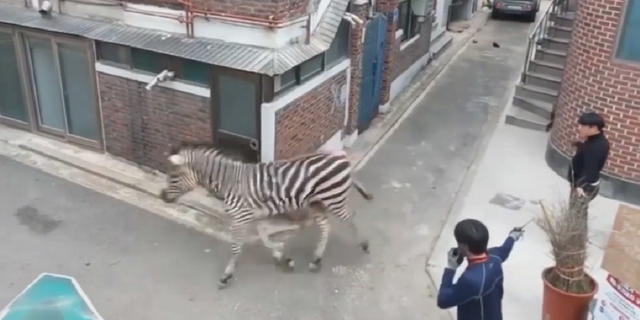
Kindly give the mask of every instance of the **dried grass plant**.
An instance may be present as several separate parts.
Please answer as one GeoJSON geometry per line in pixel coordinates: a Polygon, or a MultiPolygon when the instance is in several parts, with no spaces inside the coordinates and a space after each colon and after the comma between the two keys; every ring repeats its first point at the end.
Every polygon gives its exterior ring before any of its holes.
{"type": "Polygon", "coordinates": [[[588,294],[594,290],[594,283],[592,278],[585,274],[584,268],[586,263],[589,237],[588,220],[588,198],[579,196],[572,196],[569,202],[563,201],[550,205],[539,202],[543,212],[536,221],[538,225],[546,234],[552,248],[552,255],[555,261],[555,267],[550,269],[544,276],[550,285],[557,289],[567,293],[576,294],[588,294]]]}

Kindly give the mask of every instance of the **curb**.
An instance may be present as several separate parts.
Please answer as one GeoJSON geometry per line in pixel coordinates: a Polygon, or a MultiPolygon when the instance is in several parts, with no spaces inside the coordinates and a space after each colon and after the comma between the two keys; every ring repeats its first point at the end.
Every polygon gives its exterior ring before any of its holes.
{"type": "Polygon", "coordinates": [[[390,134],[390,130],[401,120],[406,113],[412,109],[411,107],[420,97],[425,90],[442,72],[451,61],[466,47],[473,37],[477,33],[484,27],[489,20],[489,13],[479,12],[479,14],[484,14],[477,27],[469,31],[459,42],[454,44],[453,40],[443,47],[443,53],[436,59],[435,59],[422,71],[414,77],[415,84],[409,87],[391,102],[392,107],[390,112],[386,114],[379,124],[375,128],[371,128],[359,137],[354,144],[347,152],[356,154],[352,156],[356,172],[366,163],[367,158],[371,156],[376,147],[382,143],[384,138],[390,134]]]}
{"type": "MultiPolygon", "coordinates": [[[[76,160],[70,160],[63,157],[54,155],[53,153],[40,150],[24,144],[16,144],[16,146],[23,150],[31,152],[46,158],[62,163],[66,165],[112,182],[142,193],[154,198],[158,198],[158,193],[151,190],[133,182],[124,181],[125,179],[113,177],[112,175],[95,170],[91,170],[85,165],[78,164],[76,160]]],[[[209,208],[203,205],[199,205],[198,203],[193,204],[185,202],[179,202],[178,204],[193,210],[206,214],[222,223],[225,223],[220,215],[212,214],[212,211],[219,211],[219,208],[209,208]]]]}

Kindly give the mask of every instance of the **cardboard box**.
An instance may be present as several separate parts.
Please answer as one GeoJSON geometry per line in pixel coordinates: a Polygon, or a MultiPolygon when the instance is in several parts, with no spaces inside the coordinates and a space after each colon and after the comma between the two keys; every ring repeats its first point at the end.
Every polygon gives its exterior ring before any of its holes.
{"type": "Polygon", "coordinates": [[[602,268],[618,279],[627,286],[635,290],[640,291],[640,209],[631,207],[626,205],[620,205],[616,215],[612,231],[605,252],[602,264],[602,268]]]}

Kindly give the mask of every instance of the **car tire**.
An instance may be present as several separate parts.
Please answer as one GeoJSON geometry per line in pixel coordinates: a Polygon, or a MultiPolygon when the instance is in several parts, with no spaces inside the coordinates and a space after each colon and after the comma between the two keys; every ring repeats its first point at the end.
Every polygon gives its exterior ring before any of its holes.
{"type": "Polygon", "coordinates": [[[532,12],[528,14],[527,13],[526,20],[527,22],[531,22],[531,23],[536,21],[537,12],[535,11],[532,12]]]}
{"type": "Polygon", "coordinates": [[[491,19],[495,20],[500,18],[500,12],[498,10],[494,9],[491,12],[491,19]]]}

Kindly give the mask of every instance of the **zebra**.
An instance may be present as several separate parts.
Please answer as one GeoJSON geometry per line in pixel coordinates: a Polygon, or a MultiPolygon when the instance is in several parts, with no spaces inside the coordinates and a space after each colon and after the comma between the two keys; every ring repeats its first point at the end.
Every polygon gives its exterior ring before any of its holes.
{"type": "MultiPolygon", "coordinates": [[[[218,193],[225,203],[225,211],[231,218],[232,255],[218,284],[220,289],[226,287],[229,281],[233,277],[238,258],[242,250],[249,223],[256,220],[281,217],[300,209],[306,209],[321,231],[314,253],[314,258],[308,266],[312,272],[320,271],[322,258],[328,241],[329,232],[328,213],[332,213],[341,220],[346,222],[364,252],[369,253],[369,241],[361,236],[353,220],[355,213],[350,211],[348,205],[349,190],[352,186],[368,201],[373,197],[365,190],[363,186],[352,178],[352,166],[345,153],[315,153],[297,157],[295,159],[253,164],[232,159],[209,143],[182,142],[171,150],[168,159],[171,165],[167,177],[168,186],[160,192],[159,198],[166,203],[174,203],[183,195],[199,187],[203,187],[212,194],[218,193]]],[[[272,254],[278,263],[293,266],[291,258],[284,255],[280,248],[272,247],[272,254]]]]}

